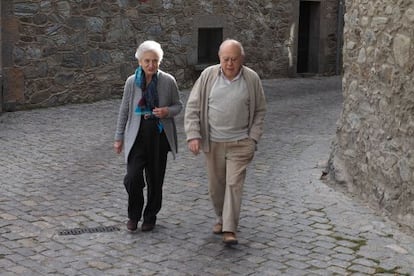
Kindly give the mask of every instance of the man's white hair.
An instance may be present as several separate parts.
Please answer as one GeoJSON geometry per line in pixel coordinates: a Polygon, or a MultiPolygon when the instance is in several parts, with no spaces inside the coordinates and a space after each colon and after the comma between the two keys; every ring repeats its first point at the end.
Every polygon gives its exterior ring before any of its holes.
{"type": "Polygon", "coordinates": [[[220,55],[221,50],[224,45],[232,44],[238,46],[240,48],[240,52],[243,57],[245,56],[245,52],[243,47],[241,43],[238,41],[234,39],[228,39],[224,40],[221,44],[219,48],[219,50],[218,54],[220,55]]]}

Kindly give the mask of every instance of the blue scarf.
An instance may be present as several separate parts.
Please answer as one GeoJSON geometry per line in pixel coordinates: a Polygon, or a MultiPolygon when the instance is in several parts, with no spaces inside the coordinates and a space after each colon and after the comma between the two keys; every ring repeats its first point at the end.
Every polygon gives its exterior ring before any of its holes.
{"type": "Polygon", "coordinates": [[[157,108],[159,104],[158,102],[157,81],[158,81],[157,74],[154,74],[151,81],[148,85],[147,87],[146,82],[146,80],[144,71],[143,71],[141,66],[140,66],[136,69],[135,76],[135,82],[137,86],[141,88],[142,92],[142,96],[143,95],[138,104],[138,107],[145,111],[150,111],[149,114],[156,106],[157,108]]]}
{"type": "MultiPolygon", "coordinates": [[[[146,84],[145,72],[143,70],[140,65],[135,72],[135,84],[142,89],[142,97],[139,101],[135,113],[140,116],[143,115],[150,115],[150,119],[156,119],[152,112],[153,109],[159,106],[159,101],[158,96],[157,85],[158,79],[157,74],[154,74],[148,86],[146,84]]],[[[158,119],[157,125],[160,133],[163,128],[161,123],[158,119]]]]}

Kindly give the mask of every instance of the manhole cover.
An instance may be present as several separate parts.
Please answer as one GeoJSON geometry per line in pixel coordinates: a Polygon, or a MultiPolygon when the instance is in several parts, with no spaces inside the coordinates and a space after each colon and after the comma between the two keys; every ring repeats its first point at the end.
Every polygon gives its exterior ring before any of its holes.
{"type": "Polygon", "coordinates": [[[91,233],[110,232],[119,231],[120,229],[119,227],[113,226],[99,226],[101,227],[86,228],[82,228],[64,229],[59,231],[58,234],[61,235],[77,235],[85,233],[91,233]]]}

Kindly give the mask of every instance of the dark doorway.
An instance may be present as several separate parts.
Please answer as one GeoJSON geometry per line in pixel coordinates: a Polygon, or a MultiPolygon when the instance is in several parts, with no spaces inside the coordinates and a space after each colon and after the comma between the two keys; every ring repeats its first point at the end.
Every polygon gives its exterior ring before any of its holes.
{"type": "Polygon", "coordinates": [[[223,28],[200,28],[198,31],[198,64],[213,64],[218,63],[219,59],[218,58],[218,50],[221,43],[223,39],[223,28]]]}
{"type": "Polygon", "coordinates": [[[319,51],[320,29],[320,2],[312,1],[300,1],[299,23],[298,46],[297,73],[318,73],[319,69],[319,51]]]}

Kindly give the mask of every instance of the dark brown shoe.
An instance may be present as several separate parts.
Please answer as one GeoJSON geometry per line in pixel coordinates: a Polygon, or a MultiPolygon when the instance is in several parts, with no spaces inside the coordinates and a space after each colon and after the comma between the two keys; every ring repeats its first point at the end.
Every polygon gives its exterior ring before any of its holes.
{"type": "Polygon", "coordinates": [[[137,226],[138,222],[137,220],[129,219],[129,221],[127,223],[127,229],[132,232],[132,231],[136,231],[137,230],[137,226]]]}
{"type": "Polygon", "coordinates": [[[156,224],[143,223],[141,227],[141,229],[143,232],[152,231],[154,229],[155,225],[156,224]]]}
{"type": "Polygon", "coordinates": [[[227,245],[235,245],[239,242],[238,241],[236,237],[235,233],[231,232],[224,232],[223,237],[223,242],[227,245]]]}

